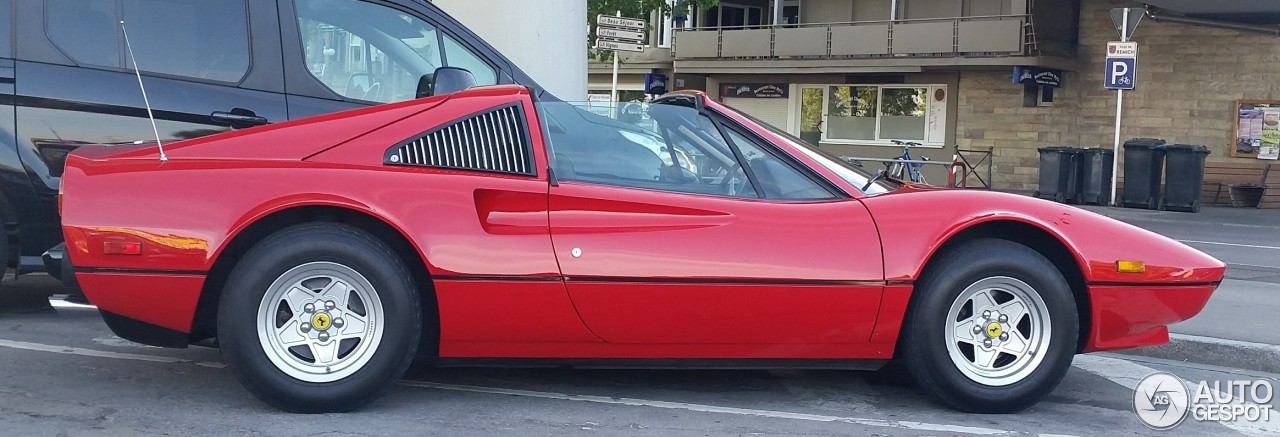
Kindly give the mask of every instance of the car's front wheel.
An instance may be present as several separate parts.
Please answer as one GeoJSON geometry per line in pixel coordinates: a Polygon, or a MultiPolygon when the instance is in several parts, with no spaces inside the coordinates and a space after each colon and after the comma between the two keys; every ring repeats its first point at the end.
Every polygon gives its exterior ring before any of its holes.
{"type": "Polygon", "coordinates": [[[417,349],[421,318],[417,292],[406,266],[386,244],[360,229],[336,223],[320,223],[295,226],[276,232],[255,245],[232,270],[219,305],[218,336],[223,355],[234,374],[250,392],[268,404],[286,411],[312,413],[350,411],[372,402],[404,374],[417,349]]]}
{"type": "Polygon", "coordinates": [[[1020,411],[1036,403],[1055,388],[1068,370],[1076,349],[1078,332],[1075,301],[1067,281],[1054,265],[1039,253],[1025,246],[1004,240],[978,239],[951,248],[941,254],[917,284],[903,332],[901,346],[908,368],[921,386],[941,402],[963,411],[983,413],[1006,413],[1020,411]]]}

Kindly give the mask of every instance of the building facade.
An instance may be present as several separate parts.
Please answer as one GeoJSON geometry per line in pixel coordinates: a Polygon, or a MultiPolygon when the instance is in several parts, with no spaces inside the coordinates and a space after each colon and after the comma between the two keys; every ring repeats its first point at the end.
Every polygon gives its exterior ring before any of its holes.
{"type": "MultiPolygon", "coordinates": [[[[1106,42],[1120,40],[1109,11],[1121,7],[1144,8],[1144,3],[1111,0],[728,0],[713,8],[655,20],[655,34],[669,35],[670,48],[656,39],[650,52],[623,58],[625,86],[644,90],[634,76],[653,71],[670,71],[673,89],[699,88],[726,103],[841,155],[889,159],[902,153],[892,140],[923,142],[911,155],[949,162],[956,148],[993,151],[996,189],[1035,190],[1038,173],[1038,148],[1049,146],[1113,147],[1116,94],[1103,88],[1106,42]]],[[[1256,153],[1237,153],[1242,101],[1280,99],[1280,70],[1272,65],[1280,56],[1274,23],[1280,23],[1280,5],[1266,0],[1211,2],[1180,0],[1148,0],[1153,16],[1139,25],[1132,39],[1140,44],[1135,90],[1127,92],[1121,137],[1155,137],[1174,143],[1205,145],[1211,149],[1210,162],[1257,162],[1256,153]]],[[[596,91],[603,81],[601,65],[592,64],[590,86],[596,91]]],[[[928,179],[942,179],[941,166],[928,179]]]]}

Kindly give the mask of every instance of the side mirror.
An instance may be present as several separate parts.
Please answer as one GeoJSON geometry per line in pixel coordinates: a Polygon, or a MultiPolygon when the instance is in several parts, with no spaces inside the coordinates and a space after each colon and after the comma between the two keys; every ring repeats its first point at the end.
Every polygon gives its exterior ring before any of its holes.
{"type": "Polygon", "coordinates": [[[457,67],[439,67],[432,75],[423,75],[419,81],[416,96],[418,98],[452,93],[464,90],[475,86],[476,82],[474,77],[468,70],[457,67]]]}

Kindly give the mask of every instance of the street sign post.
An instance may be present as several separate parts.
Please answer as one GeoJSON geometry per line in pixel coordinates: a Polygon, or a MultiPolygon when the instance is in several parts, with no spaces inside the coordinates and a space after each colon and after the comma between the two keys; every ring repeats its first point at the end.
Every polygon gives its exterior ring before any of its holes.
{"type": "Polygon", "coordinates": [[[610,97],[615,101],[617,100],[617,91],[619,68],[619,51],[638,52],[643,52],[645,48],[647,23],[643,20],[638,19],[621,17],[620,10],[616,16],[598,15],[596,23],[596,35],[595,49],[614,51],[613,62],[613,77],[610,97]]]}
{"type": "Polygon", "coordinates": [[[1146,13],[1145,9],[1127,8],[1116,8],[1111,11],[1112,20],[1121,36],[1121,42],[1108,42],[1106,68],[1104,75],[1104,84],[1107,89],[1114,89],[1117,93],[1117,103],[1113,150],[1114,154],[1111,185],[1111,200],[1113,207],[1123,203],[1116,197],[1119,174],[1119,164],[1121,156],[1121,126],[1123,111],[1124,91],[1136,89],[1136,60],[1138,52],[1138,43],[1129,41],[1131,34],[1146,13]]]}

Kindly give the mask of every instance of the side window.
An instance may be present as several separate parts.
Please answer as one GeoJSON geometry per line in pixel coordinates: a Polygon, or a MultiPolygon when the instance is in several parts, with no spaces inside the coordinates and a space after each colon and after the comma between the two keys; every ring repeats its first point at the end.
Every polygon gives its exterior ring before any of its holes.
{"type": "Polygon", "coordinates": [[[445,56],[450,67],[460,67],[469,70],[475,78],[477,85],[490,85],[497,84],[497,75],[494,68],[467,49],[450,36],[444,35],[445,56]]]}
{"type": "Polygon", "coordinates": [[[550,143],[552,166],[558,179],[628,187],[688,193],[753,198],[759,197],[727,144],[707,118],[691,108],[661,104],[628,103],[582,104],[559,102],[542,102],[539,108],[550,143]]]}
{"type": "Polygon", "coordinates": [[[437,29],[431,24],[395,9],[356,0],[297,0],[296,5],[305,61],[311,74],[332,91],[346,98],[381,103],[415,99],[419,79],[443,65],[437,29]]]}
{"type": "Polygon", "coordinates": [[[247,12],[245,1],[201,2],[165,0],[126,0],[112,1],[48,0],[46,4],[46,32],[52,42],[78,64],[114,68],[131,69],[132,65],[124,51],[119,21],[124,20],[128,27],[131,45],[139,67],[143,71],[223,82],[237,82],[247,74],[250,62],[247,12]],[[123,11],[122,18],[117,11],[123,11]]]}
{"type": "Polygon", "coordinates": [[[12,30],[11,15],[11,0],[0,0],[0,57],[7,58],[11,58],[12,43],[11,34],[12,30]]]}
{"type": "Polygon", "coordinates": [[[834,197],[829,191],[793,167],[772,154],[765,151],[754,141],[732,129],[726,129],[730,140],[739,150],[750,168],[766,198],[785,200],[812,200],[829,199],[834,197]]]}
{"type": "Polygon", "coordinates": [[[123,68],[121,57],[123,51],[118,22],[117,5],[115,1],[104,1],[89,2],[81,0],[46,0],[46,16],[45,31],[49,39],[64,53],[78,64],[114,68],[123,68]]]}

